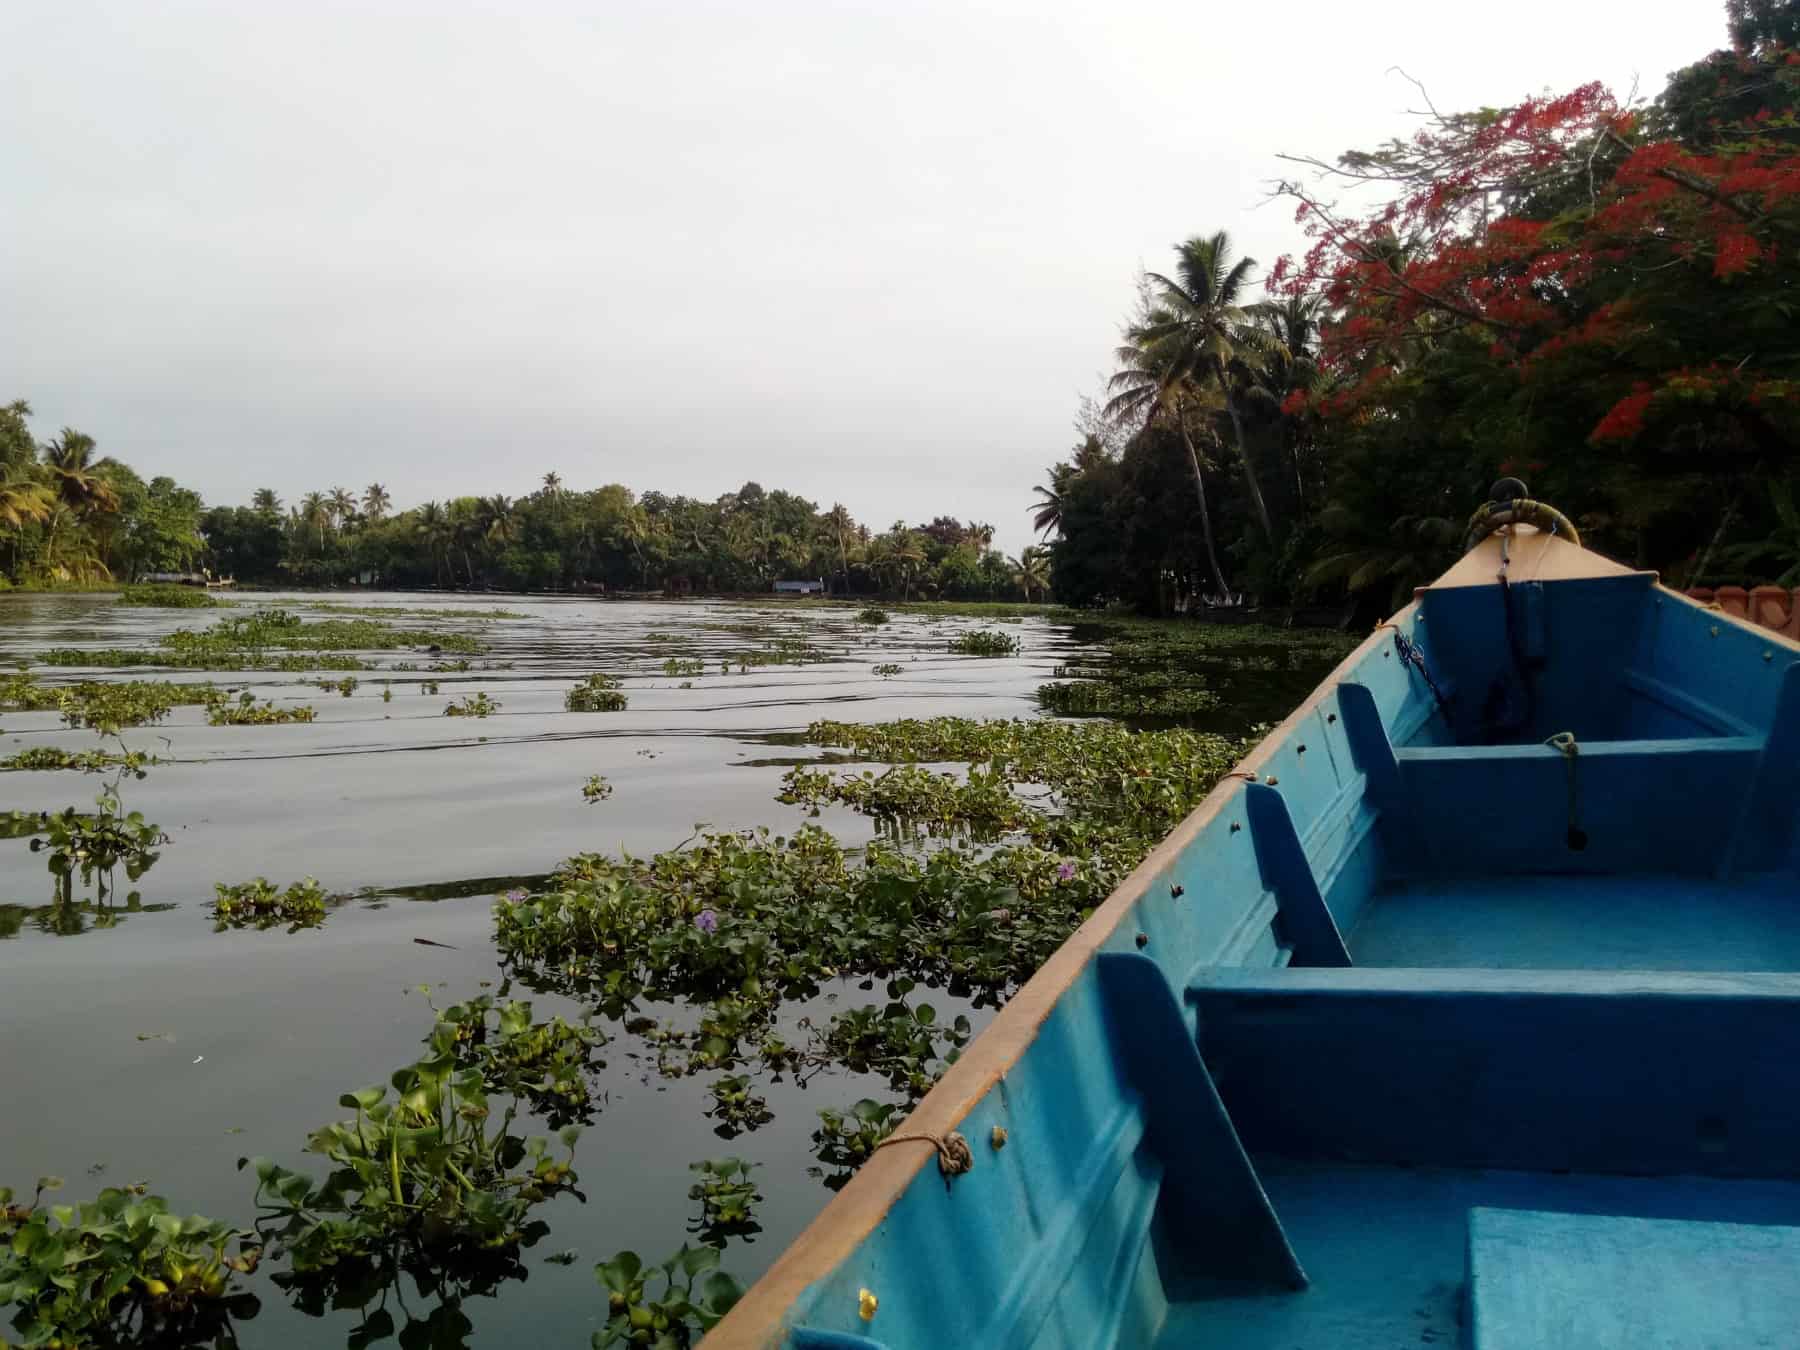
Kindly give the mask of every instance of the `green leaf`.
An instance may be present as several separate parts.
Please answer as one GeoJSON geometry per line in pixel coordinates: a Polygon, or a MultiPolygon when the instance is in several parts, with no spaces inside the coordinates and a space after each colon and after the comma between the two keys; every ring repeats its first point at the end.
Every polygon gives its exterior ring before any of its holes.
{"type": "Polygon", "coordinates": [[[642,1270],[642,1260],[634,1251],[624,1250],[619,1252],[609,1261],[596,1266],[596,1276],[601,1284],[609,1290],[623,1294],[629,1293],[631,1285],[642,1270]]]}
{"type": "Polygon", "coordinates": [[[380,1102],[385,1095],[386,1089],[380,1086],[370,1086],[340,1096],[338,1104],[347,1109],[358,1110],[366,1110],[380,1102]]]}
{"type": "Polygon", "coordinates": [[[720,1259],[718,1250],[709,1246],[702,1246],[698,1248],[688,1248],[684,1247],[679,1257],[682,1270],[691,1278],[705,1271],[716,1268],[720,1259]]]}

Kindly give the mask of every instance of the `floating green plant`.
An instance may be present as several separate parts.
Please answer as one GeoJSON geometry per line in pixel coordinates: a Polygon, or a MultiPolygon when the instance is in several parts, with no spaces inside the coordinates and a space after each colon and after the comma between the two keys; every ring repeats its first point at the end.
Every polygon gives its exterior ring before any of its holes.
{"type": "Polygon", "coordinates": [[[318,688],[325,692],[335,692],[346,698],[351,697],[359,686],[359,681],[353,676],[348,675],[337,681],[324,680],[316,682],[318,688]]]}
{"type": "Polygon", "coordinates": [[[1174,716],[1215,710],[1221,705],[1221,697],[1212,690],[1199,687],[1180,687],[1169,680],[1140,679],[1120,682],[1082,681],[1045,683],[1036,689],[1036,700],[1045,710],[1065,715],[1145,716],[1174,716]]]}
{"type": "Polygon", "coordinates": [[[755,1206],[764,1200],[751,1176],[757,1165],[738,1158],[724,1158],[691,1163],[689,1169],[699,1175],[689,1191],[689,1199],[700,1203],[700,1215],[689,1224],[688,1231],[697,1235],[702,1244],[723,1250],[731,1238],[749,1239],[762,1230],[754,1217],[755,1206]]]}
{"type": "Polygon", "coordinates": [[[138,751],[115,752],[102,750],[72,751],[59,747],[45,746],[31,748],[0,760],[0,771],[40,771],[75,770],[91,773],[120,768],[141,778],[146,767],[160,762],[154,756],[138,751]]]}
{"type": "Polygon", "coordinates": [[[450,717],[469,717],[484,718],[500,711],[502,705],[488,696],[484,691],[458,700],[454,700],[445,707],[444,715],[450,717]]]}
{"type": "Polygon", "coordinates": [[[705,662],[697,658],[685,658],[669,657],[663,664],[662,669],[665,675],[673,677],[701,675],[706,670],[705,662]]]}
{"type": "Polygon", "coordinates": [[[316,710],[309,705],[281,707],[271,702],[258,703],[252,691],[244,690],[235,702],[229,701],[221,694],[208,704],[207,722],[211,726],[310,723],[316,719],[316,710]]]}
{"type": "Polygon", "coordinates": [[[575,712],[607,712],[624,710],[627,705],[627,695],[621,690],[619,679],[602,673],[593,673],[573,687],[565,696],[565,708],[575,712]]]}
{"type": "Polygon", "coordinates": [[[534,1022],[530,1001],[497,1002],[486,994],[441,1011],[427,1045],[449,1049],[459,1067],[477,1069],[488,1092],[512,1094],[555,1127],[590,1120],[592,1103],[586,1074],[605,1066],[593,1056],[607,1041],[602,1031],[586,1022],[571,1024],[559,1016],[534,1022]]]}
{"type": "Polygon", "coordinates": [[[236,1345],[230,1324],[256,1316],[258,1300],[238,1287],[238,1276],[255,1270],[261,1251],[246,1244],[251,1235],[212,1219],[174,1214],[163,1197],[146,1194],[144,1184],[102,1190],[94,1200],[75,1206],[44,1206],[42,1196],[62,1184],[58,1178],[42,1178],[29,1204],[12,1204],[12,1190],[0,1187],[0,1304],[15,1307],[13,1323],[22,1347],[177,1346],[236,1345]]]}
{"type": "Polygon", "coordinates": [[[623,1251],[596,1267],[596,1278],[608,1292],[609,1321],[592,1337],[593,1350],[605,1350],[616,1345],[653,1347],[657,1350],[690,1350],[742,1296],[742,1288],[733,1277],[718,1269],[719,1251],[711,1246],[686,1247],[655,1266],[646,1267],[636,1252],[623,1251]],[[652,1296],[652,1282],[660,1278],[661,1285],[652,1296]]]}
{"type": "MultiPolygon", "coordinates": [[[[727,1140],[753,1130],[773,1119],[773,1113],[768,1110],[766,1100],[753,1092],[750,1079],[744,1075],[722,1075],[707,1088],[710,1104],[705,1114],[716,1122],[714,1133],[727,1140]]],[[[783,1047],[778,1047],[777,1060],[781,1058],[783,1047]]],[[[767,1042],[765,1042],[765,1060],[767,1056],[767,1042]]]]}
{"type": "Polygon", "coordinates": [[[896,1127],[897,1105],[863,1098],[846,1109],[823,1108],[818,1113],[820,1124],[813,1134],[814,1154],[823,1166],[834,1170],[822,1176],[826,1186],[834,1191],[840,1189],[896,1127]]]}
{"type": "Polygon", "coordinates": [[[915,1100],[923,1096],[971,1038],[973,1026],[962,1013],[946,1024],[938,1021],[934,1006],[924,1002],[913,1008],[905,997],[916,985],[910,978],[898,977],[887,984],[890,1002],[884,1006],[869,1005],[837,1012],[818,1036],[830,1060],[857,1071],[884,1074],[891,1086],[915,1100]]]}
{"type": "Polygon", "coordinates": [[[79,876],[83,887],[96,887],[96,898],[103,903],[115,892],[115,870],[123,865],[129,881],[136,881],[160,858],[159,848],[171,841],[159,826],[145,821],[140,811],[125,812],[114,787],[109,785],[97,799],[98,812],[80,812],[71,806],[55,812],[13,813],[12,820],[32,822],[31,852],[45,851],[57,902],[72,902],[74,877],[79,876]]]}
{"type": "Polygon", "coordinates": [[[890,622],[890,617],[887,611],[878,607],[870,606],[862,609],[854,616],[857,622],[870,625],[881,625],[890,622]]]}
{"type": "MultiPolygon", "coordinates": [[[[263,1212],[258,1228],[299,1276],[326,1271],[344,1262],[400,1252],[399,1263],[420,1255],[441,1259],[531,1245],[549,1230],[528,1217],[533,1206],[575,1185],[571,1164],[552,1158],[547,1140],[522,1138],[509,1132],[515,1109],[511,1103],[494,1123],[482,1069],[458,1066],[455,1024],[440,1021],[431,1036],[432,1054],[393,1073],[389,1087],[375,1086],[342,1095],[338,1103],[355,1117],[325,1125],[309,1136],[306,1151],[323,1157],[332,1167],[322,1183],[265,1158],[241,1161],[257,1177],[256,1203],[263,1212]]],[[[579,1127],[566,1126],[559,1136],[572,1153],[579,1127]]]]}
{"type": "Polygon", "coordinates": [[[47,685],[22,672],[0,678],[0,710],[57,711],[68,726],[91,729],[104,736],[129,728],[159,722],[176,706],[208,703],[221,694],[213,684],[187,684],[153,681],[129,681],[117,682],[83,681],[65,685],[47,685]]]}
{"type": "Polygon", "coordinates": [[[831,660],[830,655],[801,637],[780,637],[764,648],[738,651],[727,654],[722,660],[722,668],[725,674],[735,665],[741,673],[753,667],[814,664],[831,660]]]}
{"type": "Polygon", "coordinates": [[[903,673],[905,667],[896,663],[882,663],[871,667],[871,673],[884,678],[889,678],[903,673]]]}
{"type": "Polygon", "coordinates": [[[957,654],[988,657],[1014,655],[1021,649],[1020,639],[1015,636],[991,630],[973,630],[959,634],[948,642],[948,651],[957,654]]]}
{"type": "Polygon", "coordinates": [[[175,584],[145,584],[127,586],[116,601],[119,605],[164,608],[230,608],[229,602],[216,598],[200,587],[175,584]]]}
{"type": "Polygon", "coordinates": [[[216,883],[212,912],[218,929],[252,927],[264,929],[281,924],[289,924],[289,931],[318,926],[326,918],[328,896],[315,878],[308,877],[279,889],[262,876],[236,884],[216,883]]]}
{"type": "Polygon", "coordinates": [[[589,777],[583,785],[582,796],[590,805],[611,797],[613,788],[604,776],[596,774],[589,777]]]}

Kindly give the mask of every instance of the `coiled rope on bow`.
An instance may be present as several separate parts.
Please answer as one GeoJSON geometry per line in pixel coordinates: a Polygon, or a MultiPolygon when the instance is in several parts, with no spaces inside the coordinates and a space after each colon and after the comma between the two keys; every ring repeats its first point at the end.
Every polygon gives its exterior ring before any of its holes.
{"type": "Polygon", "coordinates": [[[961,1133],[952,1130],[940,1135],[924,1131],[895,1133],[879,1141],[875,1146],[876,1150],[901,1142],[923,1142],[931,1144],[936,1151],[939,1168],[948,1183],[949,1179],[973,1170],[973,1155],[967,1140],[961,1133]]]}

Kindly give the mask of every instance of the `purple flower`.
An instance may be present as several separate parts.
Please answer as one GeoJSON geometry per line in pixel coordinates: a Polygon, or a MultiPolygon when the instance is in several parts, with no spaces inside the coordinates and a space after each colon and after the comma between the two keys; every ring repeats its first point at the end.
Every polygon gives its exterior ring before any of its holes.
{"type": "Polygon", "coordinates": [[[707,908],[700,911],[695,917],[695,926],[702,932],[710,935],[716,933],[718,925],[717,915],[713,909],[707,908]]]}
{"type": "Polygon", "coordinates": [[[1057,875],[1059,882],[1066,882],[1072,880],[1076,873],[1076,867],[1074,863],[1065,861],[1057,868],[1057,875]]]}
{"type": "Polygon", "coordinates": [[[506,892],[503,898],[510,902],[517,904],[527,898],[528,892],[522,888],[515,888],[506,892]]]}

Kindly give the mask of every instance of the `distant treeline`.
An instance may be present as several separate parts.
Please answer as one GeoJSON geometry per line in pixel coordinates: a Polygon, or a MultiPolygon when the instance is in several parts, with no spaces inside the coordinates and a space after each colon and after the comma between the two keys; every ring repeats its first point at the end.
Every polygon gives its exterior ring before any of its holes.
{"type": "Polygon", "coordinates": [[[899,522],[880,532],[857,522],[841,504],[822,511],[810,500],[752,483],[710,502],[652,492],[638,496],[619,484],[578,492],[548,472],[538,490],[525,497],[462,497],[395,512],[385,485],[373,482],[359,494],[340,487],[285,504],[272,489],[258,490],[248,506],[206,508],[199,494],[160,477],[147,484],[125,463],[97,455],[94,440],[70,428],[42,445],[32,438],[26,402],[0,407],[0,579],[19,584],[126,581],[151,573],[205,569],[243,582],[306,586],[365,585],[555,590],[669,590],[703,593],[767,591],[777,579],[820,579],[836,594],[970,600],[1043,599],[1048,582],[1047,555],[1030,547],[1011,560],[992,547],[993,526],[942,516],[918,527],[899,522]]]}

